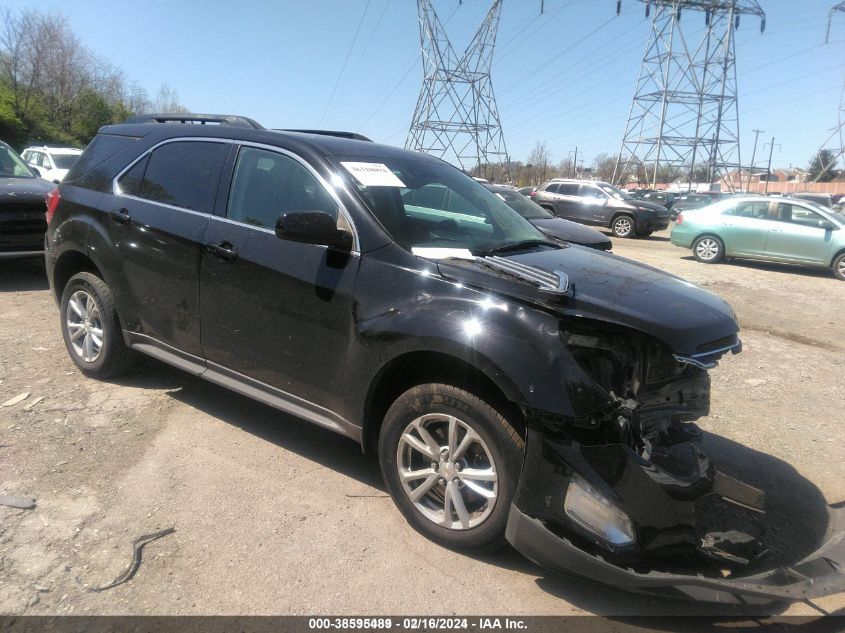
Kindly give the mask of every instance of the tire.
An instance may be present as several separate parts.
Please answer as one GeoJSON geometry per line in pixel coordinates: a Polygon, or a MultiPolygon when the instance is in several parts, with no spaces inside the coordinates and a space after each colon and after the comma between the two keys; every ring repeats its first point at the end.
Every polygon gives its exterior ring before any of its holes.
{"type": "Polygon", "coordinates": [[[408,390],[395,401],[386,414],[379,436],[379,458],[384,482],[398,508],[413,528],[431,540],[445,547],[479,553],[497,549],[505,544],[504,534],[523,459],[524,441],[511,423],[489,404],[467,391],[445,384],[423,384],[408,390]],[[451,450],[462,451],[456,461],[449,453],[449,431],[455,429],[451,450]],[[418,477],[402,479],[400,472],[420,472],[418,477]],[[464,513],[458,511],[455,500],[463,507],[464,513]]]}
{"type": "Polygon", "coordinates": [[[81,272],[71,277],[63,290],[60,306],[60,322],[63,338],[70,357],[83,373],[91,377],[106,378],[116,376],[128,369],[135,360],[135,353],[126,346],[111,291],[106,283],[96,275],[88,272],[81,272]]]}
{"type": "Polygon", "coordinates": [[[832,268],[834,274],[839,280],[845,281],[845,253],[840,253],[835,259],[833,263],[832,268]]]}
{"type": "Polygon", "coordinates": [[[613,235],[619,238],[629,238],[635,236],[635,222],[633,217],[628,215],[620,215],[613,218],[610,227],[613,235]]]}
{"type": "Polygon", "coordinates": [[[712,264],[721,261],[724,257],[725,252],[724,243],[717,237],[710,235],[706,235],[698,238],[692,243],[692,252],[694,256],[699,262],[712,264]]]}

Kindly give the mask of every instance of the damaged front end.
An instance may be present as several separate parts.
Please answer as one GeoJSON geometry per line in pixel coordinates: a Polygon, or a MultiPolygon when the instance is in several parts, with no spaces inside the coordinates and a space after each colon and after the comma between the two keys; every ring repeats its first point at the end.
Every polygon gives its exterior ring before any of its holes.
{"type": "Polygon", "coordinates": [[[574,381],[567,389],[578,414],[569,418],[526,409],[527,429],[524,467],[510,513],[506,537],[526,557],[550,569],[581,576],[632,591],[705,601],[743,604],[801,600],[845,591],[845,539],[845,509],[830,508],[827,534],[821,549],[797,563],[771,567],[772,556],[765,543],[764,493],[719,471],[700,448],[702,433],[693,421],[708,414],[710,383],[706,370],[728,351],[739,352],[740,344],[736,337],[703,345],[694,356],[676,356],[662,341],[621,328],[617,330],[576,329],[563,324],[560,334],[581,371],[591,380],[574,381]]]}

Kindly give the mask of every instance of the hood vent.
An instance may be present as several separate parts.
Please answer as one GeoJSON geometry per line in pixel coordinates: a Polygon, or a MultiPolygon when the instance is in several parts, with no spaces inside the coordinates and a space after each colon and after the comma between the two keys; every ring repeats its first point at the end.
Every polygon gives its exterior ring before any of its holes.
{"type": "Polygon", "coordinates": [[[540,268],[517,262],[513,260],[497,256],[490,256],[486,257],[476,257],[476,261],[483,266],[532,284],[542,291],[561,295],[570,296],[572,292],[568,276],[562,271],[549,272],[540,268]]]}

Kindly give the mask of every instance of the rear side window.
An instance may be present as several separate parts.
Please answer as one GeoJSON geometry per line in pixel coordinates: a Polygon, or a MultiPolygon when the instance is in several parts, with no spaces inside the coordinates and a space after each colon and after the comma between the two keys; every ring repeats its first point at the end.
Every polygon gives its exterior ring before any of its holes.
{"type": "Polygon", "coordinates": [[[559,194],[564,195],[577,196],[579,189],[579,184],[559,184],[559,194]]]}
{"type": "Polygon", "coordinates": [[[139,161],[118,180],[118,185],[121,193],[129,195],[138,196],[146,167],[149,159],[149,154],[139,161]]]}
{"type": "Polygon", "coordinates": [[[769,207],[768,201],[757,201],[753,202],[745,202],[737,204],[737,206],[725,212],[724,214],[755,219],[768,219],[769,207]]]}
{"type": "Polygon", "coordinates": [[[222,168],[229,146],[223,143],[190,141],[168,143],[153,151],[150,156],[140,189],[139,196],[145,199],[195,211],[211,213],[222,168]]]}
{"type": "Polygon", "coordinates": [[[71,182],[83,176],[102,163],[139,139],[133,137],[98,134],[86,148],[82,155],[77,159],[64,179],[64,182],[71,182]]]}

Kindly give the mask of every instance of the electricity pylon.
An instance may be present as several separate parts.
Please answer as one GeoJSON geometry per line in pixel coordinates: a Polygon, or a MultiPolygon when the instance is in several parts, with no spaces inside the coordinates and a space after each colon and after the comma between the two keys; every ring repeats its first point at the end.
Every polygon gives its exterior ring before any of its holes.
{"type": "MultiPolygon", "coordinates": [[[[824,141],[819,149],[818,155],[821,156],[821,153],[831,141],[835,142],[838,137],[839,150],[832,153],[830,160],[823,166],[813,182],[817,182],[828,170],[835,167],[840,158],[843,158],[843,166],[845,166],[845,83],[843,83],[843,88],[840,97],[838,116],[838,124],[832,131],[831,135],[824,141]]],[[[845,0],[843,1],[832,7],[829,14],[825,43],[829,42],[831,27],[835,13],[845,13],[845,0]]]]}
{"type": "Polygon", "coordinates": [[[761,17],[761,32],[765,27],[765,13],[756,0],[639,0],[645,3],[647,18],[652,12],[650,33],[614,173],[614,181],[623,183],[634,176],[653,185],[661,180],[694,182],[701,179],[709,183],[719,181],[732,188],[731,171],[741,168],[736,74],[735,33],[743,14],[761,17]],[[694,22],[696,15],[704,17],[703,28],[694,22]]]}
{"type": "Polygon", "coordinates": [[[423,68],[423,83],[404,147],[434,155],[456,164],[465,171],[486,170],[489,165],[501,164],[503,172],[507,173],[508,158],[490,75],[502,0],[494,0],[487,14],[464,53],[459,57],[451,44],[430,0],[418,0],[418,10],[423,68]]]}

